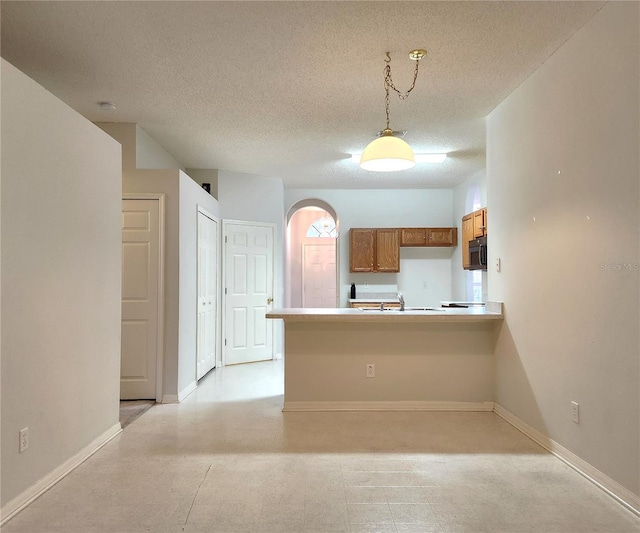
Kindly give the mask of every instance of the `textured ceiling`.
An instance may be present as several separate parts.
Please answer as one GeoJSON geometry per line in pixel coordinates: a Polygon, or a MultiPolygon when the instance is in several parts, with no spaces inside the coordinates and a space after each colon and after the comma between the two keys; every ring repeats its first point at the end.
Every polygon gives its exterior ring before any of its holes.
{"type": "Polygon", "coordinates": [[[484,167],[485,117],[492,110],[604,5],[600,2],[214,2],[127,2],[1,2],[1,55],[91,121],[136,122],[188,168],[213,168],[283,178],[286,188],[451,188],[484,167]],[[429,57],[422,61],[417,86],[406,101],[391,99],[391,128],[408,131],[405,139],[417,152],[449,152],[445,164],[419,164],[413,169],[397,173],[372,173],[359,169],[350,159],[350,152],[360,152],[385,124],[383,74],[385,51],[391,52],[393,80],[401,91],[410,85],[414,66],[407,53],[414,48],[427,48],[429,57]],[[97,106],[100,101],[115,101],[118,110],[106,113],[97,106]]]}

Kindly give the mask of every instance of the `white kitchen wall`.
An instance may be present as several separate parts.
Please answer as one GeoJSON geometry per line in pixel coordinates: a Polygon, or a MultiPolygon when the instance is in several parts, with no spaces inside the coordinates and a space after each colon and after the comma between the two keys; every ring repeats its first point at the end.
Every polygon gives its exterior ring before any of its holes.
{"type": "MultiPolygon", "coordinates": [[[[462,269],[462,248],[461,244],[462,228],[462,217],[474,211],[480,207],[488,207],[488,225],[491,225],[491,213],[487,202],[486,169],[483,169],[470,177],[453,190],[453,213],[455,224],[458,229],[459,245],[454,252],[452,258],[452,300],[473,300],[472,280],[473,272],[462,269]]],[[[479,271],[482,278],[483,286],[483,300],[487,299],[488,288],[487,271],[479,271]]],[[[488,244],[491,238],[488,237],[488,244]]]]}
{"type": "Polygon", "coordinates": [[[2,152],[1,157],[2,194],[1,213],[2,236],[1,365],[1,515],[3,520],[119,431],[121,267],[121,151],[117,142],[11,65],[1,59],[2,152]],[[29,427],[29,449],[18,454],[18,431],[29,427]]]}
{"type": "Polygon", "coordinates": [[[607,477],[640,508],[640,289],[639,115],[639,3],[610,2],[487,117],[487,185],[489,202],[490,264],[495,257],[502,257],[502,272],[489,271],[490,299],[504,301],[506,316],[498,341],[496,355],[496,402],[535,430],[551,438],[607,477]],[[571,400],[580,404],[580,424],[572,422],[571,400]]]}
{"type": "Polygon", "coordinates": [[[452,191],[441,189],[434,190],[418,189],[360,190],[286,189],[284,193],[286,211],[299,201],[309,198],[315,198],[325,201],[335,209],[340,223],[338,245],[340,250],[339,283],[340,306],[346,306],[350,284],[356,283],[358,294],[365,292],[386,292],[402,290],[408,305],[436,305],[441,299],[449,300],[451,291],[451,248],[435,249],[401,249],[401,272],[397,274],[349,273],[349,229],[353,227],[449,227],[455,224],[452,215],[452,191]]]}

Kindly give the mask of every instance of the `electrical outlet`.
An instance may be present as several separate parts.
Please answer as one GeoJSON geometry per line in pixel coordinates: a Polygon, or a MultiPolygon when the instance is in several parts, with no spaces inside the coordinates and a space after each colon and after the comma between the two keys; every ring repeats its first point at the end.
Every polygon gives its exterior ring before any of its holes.
{"type": "Polygon", "coordinates": [[[366,377],[369,378],[374,378],[375,376],[375,364],[367,364],[366,367],[366,377]]]}
{"type": "Polygon", "coordinates": [[[26,427],[19,431],[19,453],[22,453],[27,450],[29,446],[28,427],[26,427]]]}
{"type": "Polygon", "coordinates": [[[574,423],[578,424],[580,423],[579,416],[580,418],[579,408],[579,404],[576,402],[572,401],[571,403],[572,407],[572,419],[574,423]]]}

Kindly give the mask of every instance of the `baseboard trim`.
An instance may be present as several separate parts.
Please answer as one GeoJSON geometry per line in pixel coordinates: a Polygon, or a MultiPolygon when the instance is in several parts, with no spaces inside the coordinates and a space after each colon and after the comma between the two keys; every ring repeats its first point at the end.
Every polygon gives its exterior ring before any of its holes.
{"type": "Polygon", "coordinates": [[[334,402],[330,401],[322,402],[288,402],[284,401],[282,412],[321,411],[485,411],[490,412],[494,410],[494,406],[493,402],[454,402],[432,401],[354,401],[334,402]]]}
{"type": "Polygon", "coordinates": [[[636,515],[640,516],[640,497],[618,483],[546,435],[527,424],[503,407],[495,403],[495,413],[565,463],[608,494],[636,515]]]}
{"type": "Polygon", "coordinates": [[[17,514],[79,466],[104,446],[115,437],[123,431],[119,422],[118,422],[69,459],[57,467],[44,477],[10,501],[0,510],[0,515],[2,518],[0,522],[0,527],[2,526],[17,514]]]}
{"type": "Polygon", "coordinates": [[[182,402],[186,397],[194,391],[196,390],[197,386],[197,382],[193,381],[186,387],[181,391],[178,394],[178,402],[182,402]]]}

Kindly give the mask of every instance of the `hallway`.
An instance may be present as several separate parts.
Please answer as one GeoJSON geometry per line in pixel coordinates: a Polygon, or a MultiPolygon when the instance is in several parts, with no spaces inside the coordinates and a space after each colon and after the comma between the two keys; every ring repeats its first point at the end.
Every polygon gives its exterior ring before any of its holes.
{"type": "Polygon", "coordinates": [[[135,533],[252,532],[259,533],[316,532],[441,533],[458,532],[631,533],[640,530],[640,519],[493,413],[401,412],[282,413],[282,360],[216,369],[201,381],[199,388],[180,404],[156,405],[127,427],[122,433],[2,528],[3,533],[66,532],[135,533]]]}

